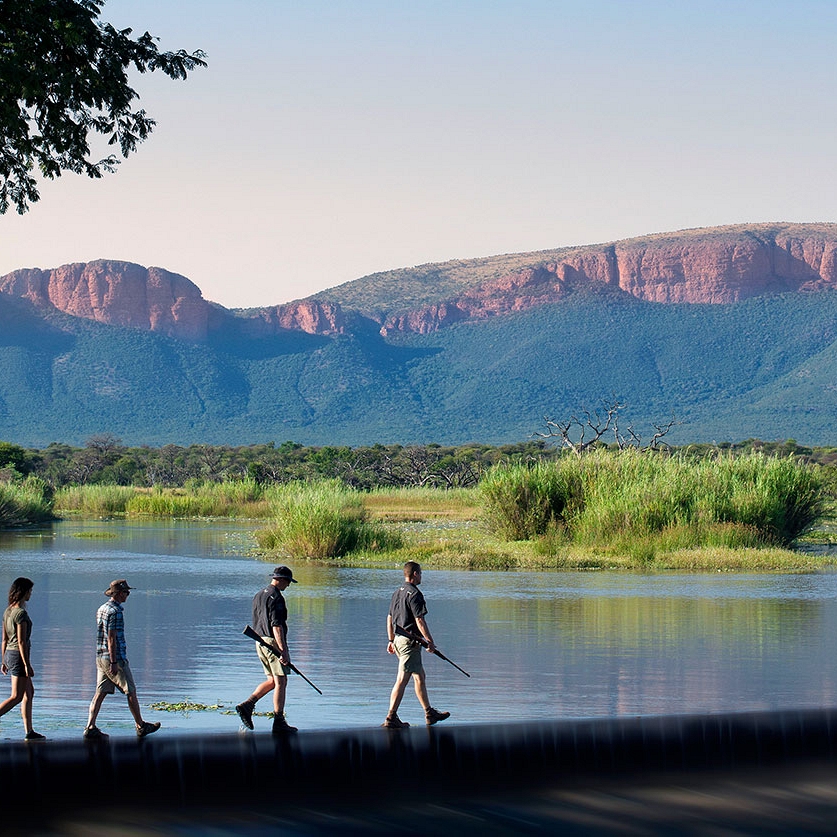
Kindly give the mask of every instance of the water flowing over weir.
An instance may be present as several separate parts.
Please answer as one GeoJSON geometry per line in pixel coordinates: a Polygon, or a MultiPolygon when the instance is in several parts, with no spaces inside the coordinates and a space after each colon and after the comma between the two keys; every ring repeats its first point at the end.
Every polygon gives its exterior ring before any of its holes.
{"type": "Polygon", "coordinates": [[[741,771],[776,766],[787,767],[815,763],[830,773],[832,787],[837,765],[837,709],[824,709],[489,725],[417,727],[397,731],[380,729],[310,732],[276,738],[268,734],[234,734],[166,737],[164,733],[149,739],[115,738],[106,742],[66,741],[4,744],[0,749],[0,782],[8,799],[31,802],[46,823],[86,810],[95,812],[141,804],[148,825],[170,805],[184,812],[201,812],[208,805],[233,813],[253,804],[271,807],[275,795],[296,807],[310,805],[323,809],[350,801],[370,812],[404,798],[413,782],[421,799],[451,805],[475,795],[489,795],[496,803],[536,789],[631,781],[663,773],[668,776],[711,771],[741,771]]]}

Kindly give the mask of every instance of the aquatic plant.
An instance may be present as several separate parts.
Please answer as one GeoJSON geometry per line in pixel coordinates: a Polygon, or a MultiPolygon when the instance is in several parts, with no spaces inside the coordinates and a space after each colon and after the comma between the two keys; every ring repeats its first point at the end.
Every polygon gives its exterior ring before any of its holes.
{"type": "Polygon", "coordinates": [[[273,524],[257,533],[257,540],[263,549],[280,552],[292,558],[328,558],[339,557],[358,550],[376,551],[398,547],[401,541],[401,535],[378,524],[367,522],[362,498],[358,492],[348,488],[337,479],[312,483],[295,482],[280,486],[271,496],[273,524]]]}
{"type": "Polygon", "coordinates": [[[54,518],[54,502],[50,488],[44,481],[36,477],[28,476],[24,480],[0,484],[0,528],[8,528],[46,522],[54,518]]]}
{"type": "Polygon", "coordinates": [[[616,547],[636,556],[651,559],[658,550],[713,545],[744,547],[775,545],[788,546],[811,528],[824,513],[827,500],[819,470],[788,458],[772,458],[759,453],[696,459],[680,455],[668,456],[629,449],[620,451],[597,450],[580,457],[566,457],[554,463],[542,463],[534,467],[494,468],[482,482],[486,521],[495,533],[510,540],[548,536],[562,530],[567,541],[577,545],[616,547]]]}

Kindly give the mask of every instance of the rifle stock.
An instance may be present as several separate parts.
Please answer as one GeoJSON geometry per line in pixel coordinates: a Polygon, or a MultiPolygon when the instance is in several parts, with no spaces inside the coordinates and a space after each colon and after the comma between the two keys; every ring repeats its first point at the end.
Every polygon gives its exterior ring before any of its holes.
{"type": "MultiPolygon", "coordinates": [[[[270,650],[275,656],[279,657],[280,655],[277,649],[267,642],[248,624],[242,632],[243,635],[255,641],[259,644],[270,650]]],[[[319,688],[291,663],[289,663],[288,668],[299,676],[304,680],[321,695],[324,694],[319,688]]]]}
{"type": "MultiPolygon", "coordinates": [[[[394,627],[395,633],[410,639],[422,645],[423,647],[428,648],[429,644],[427,640],[422,636],[409,631],[396,624],[394,627]]],[[[433,649],[432,653],[447,662],[466,676],[470,678],[471,675],[437,649],[433,649]]]]}

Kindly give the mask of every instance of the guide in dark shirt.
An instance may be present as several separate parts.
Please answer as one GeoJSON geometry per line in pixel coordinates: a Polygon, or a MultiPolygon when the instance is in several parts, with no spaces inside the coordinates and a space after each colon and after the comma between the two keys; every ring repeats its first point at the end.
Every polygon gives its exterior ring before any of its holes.
{"type": "Polygon", "coordinates": [[[397,655],[399,663],[397,678],[391,693],[389,711],[382,726],[391,729],[400,729],[410,726],[398,717],[397,713],[407,685],[412,678],[417,698],[425,711],[426,725],[432,725],[449,717],[450,712],[440,712],[431,706],[428,698],[425,672],[421,657],[422,646],[432,653],[436,648],[426,620],[427,609],[424,597],[418,588],[422,581],[422,570],[418,563],[409,560],[403,567],[404,581],[393,594],[387,616],[388,653],[397,655]],[[416,640],[404,635],[401,630],[413,635],[416,640]]]}
{"type": "Polygon", "coordinates": [[[398,626],[413,633],[419,633],[416,619],[425,617],[427,613],[426,603],[423,595],[415,584],[405,581],[393,594],[389,611],[394,625],[398,626]]]}

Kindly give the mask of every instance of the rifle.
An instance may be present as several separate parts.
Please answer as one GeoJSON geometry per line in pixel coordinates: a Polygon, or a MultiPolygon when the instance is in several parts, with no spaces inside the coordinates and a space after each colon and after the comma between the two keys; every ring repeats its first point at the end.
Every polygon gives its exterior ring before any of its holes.
{"type": "MultiPolygon", "coordinates": [[[[429,644],[425,638],[409,631],[396,624],[394,627],[395,633],[410,639],[422,645],[423,647],[428,648],[429,644]]],[[[443,654],[437,649],[433,649],[432,653],[447,662],[468,677],[472,676],[443,654]]]]}
{"type": "MultiPolygon", "coordinates": [[[[245,636],[255,641],[259,644],[270,650],[273,654],[279,657],[280,655],[279,651],[263,639],[251,626],[247,625],[242,632],[245,636]]],[[[323,692],[297,668],[292,664],[288,662],[288,667],[293,672],[300,676],[304,680],[322,696],[323,692]]]]}

